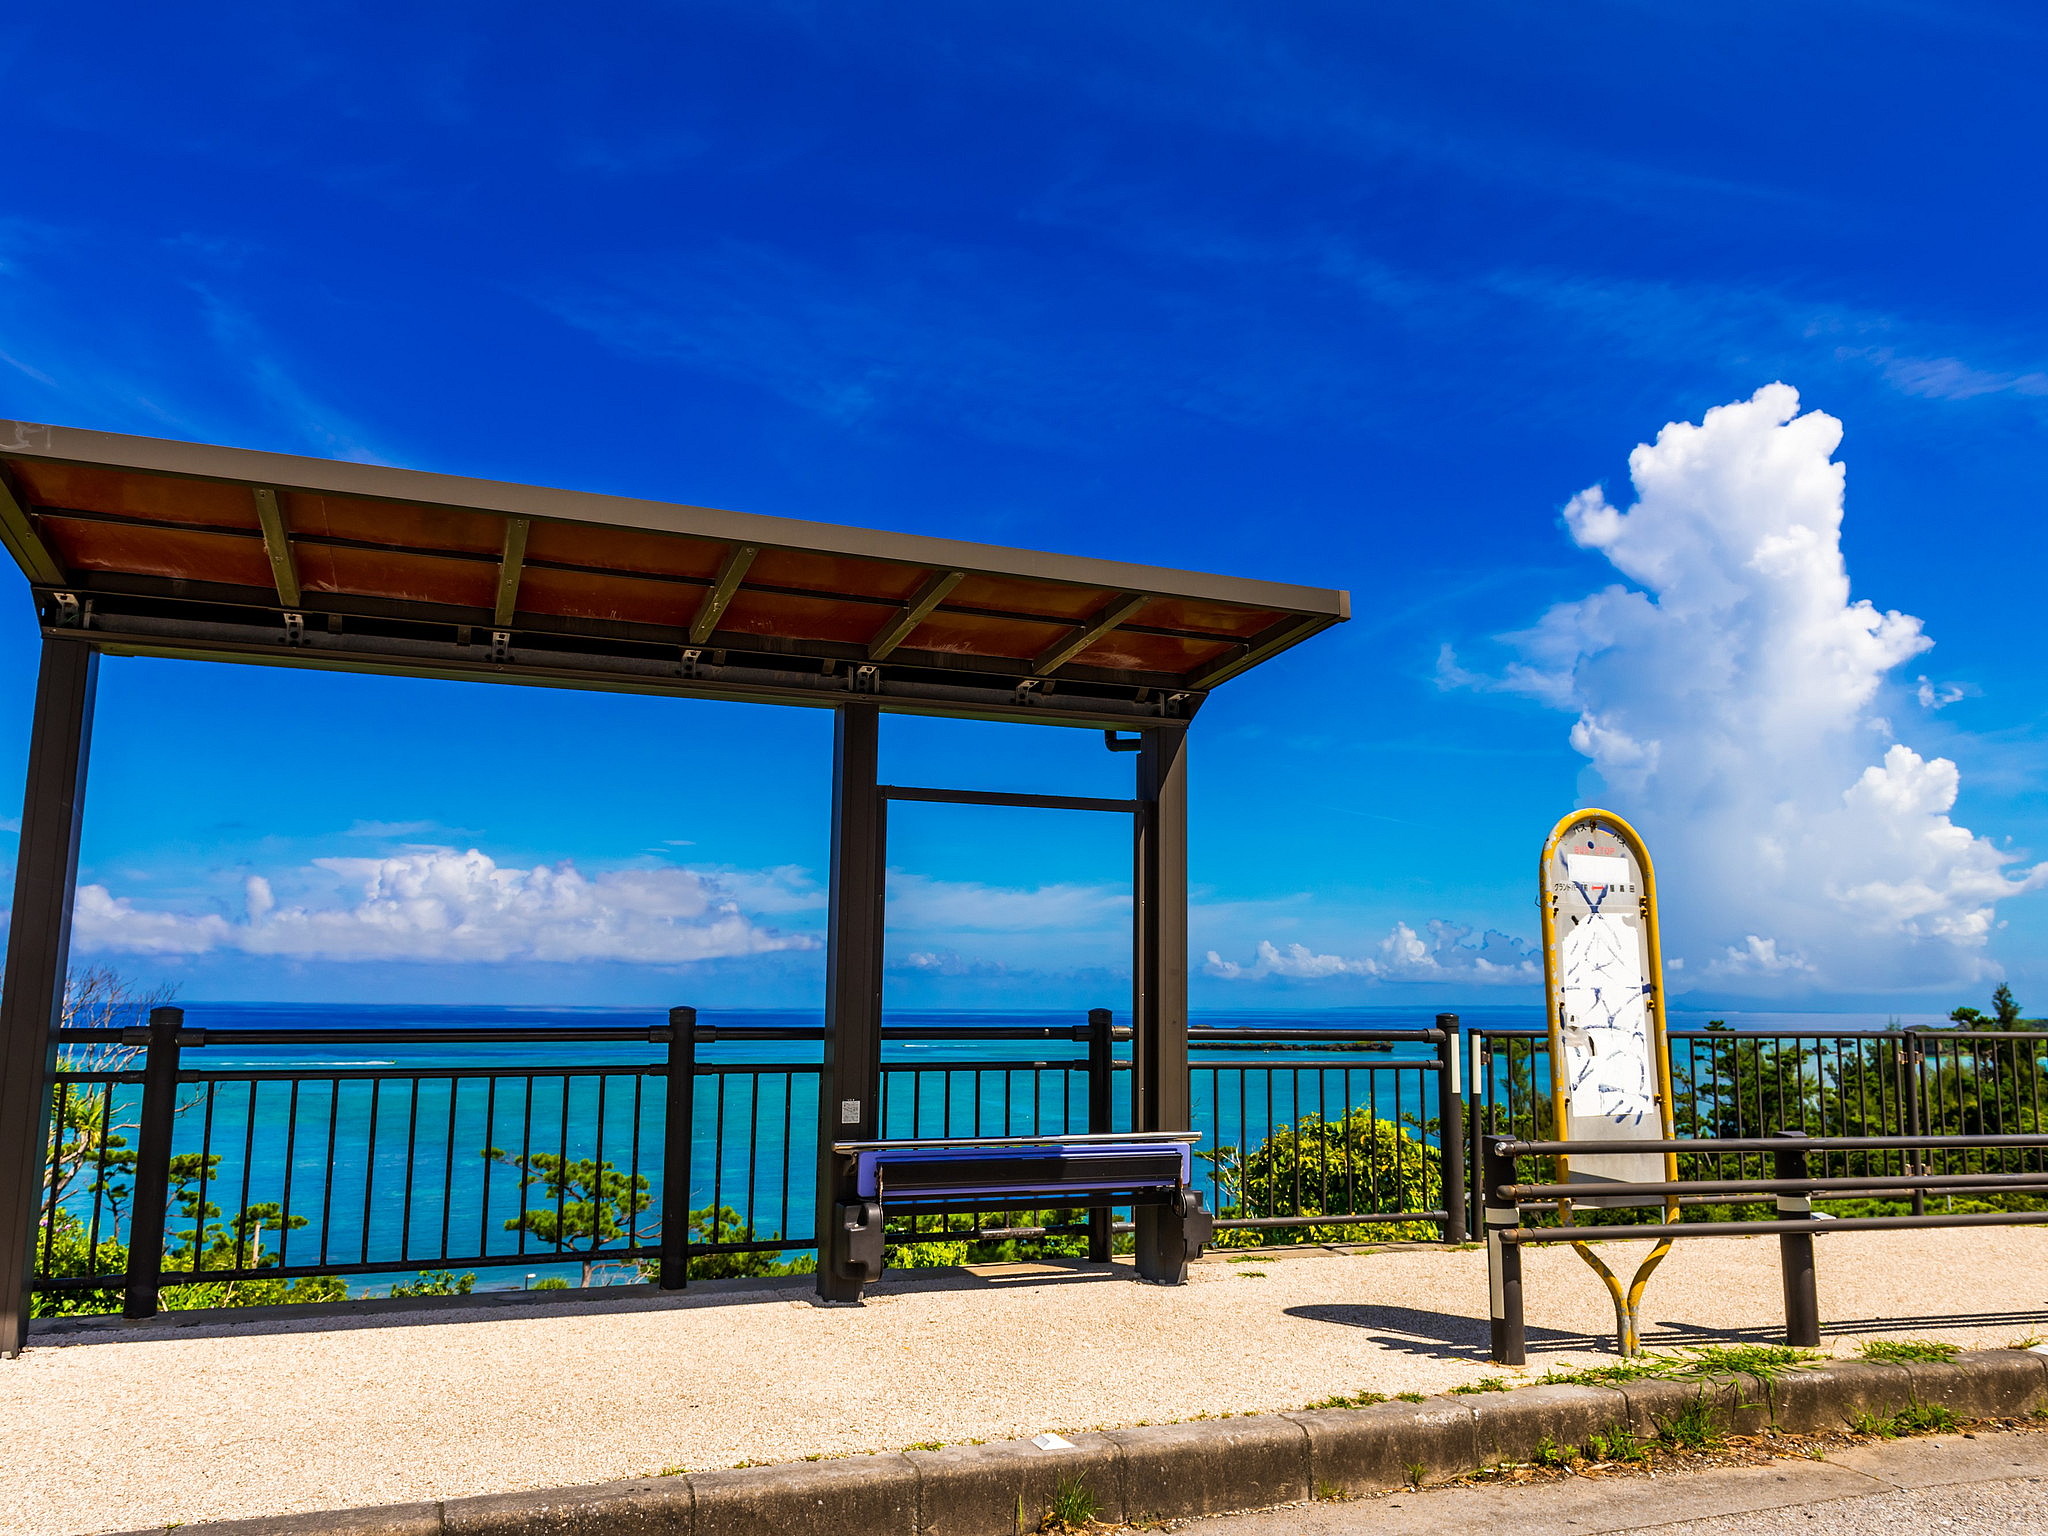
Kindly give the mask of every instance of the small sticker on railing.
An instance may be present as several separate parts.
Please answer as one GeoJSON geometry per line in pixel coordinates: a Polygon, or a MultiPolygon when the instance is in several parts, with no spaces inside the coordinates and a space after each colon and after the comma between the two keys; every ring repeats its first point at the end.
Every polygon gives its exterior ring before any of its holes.
{"type": "Polygon", "coordinates": [[[840,1107],[840,1115],[841,1123],[845,1125],[856,1125],[860,1122],[861,1114],[861,1101],[854,1099],[843,1100],[840,1107]]]}

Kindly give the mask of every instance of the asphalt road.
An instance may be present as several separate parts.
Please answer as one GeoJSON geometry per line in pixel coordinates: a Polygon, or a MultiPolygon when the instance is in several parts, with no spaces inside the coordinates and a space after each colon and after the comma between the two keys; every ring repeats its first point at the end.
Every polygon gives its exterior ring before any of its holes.
{"type": "Polygon", "coordinates": [[[1660,1536],[1873,1536],[2048,1536],[2048,1432],[1932,1436],[1847,1448],[1820,1461],[1796,1460],[1651,1478],[1581,1479],[1521,1487],[1459,1487],[1247,1513],[1199,1521],[1182,1528],[1183,1536],[1462,1536],[1485,1531],[1513,1532],[1517,1536],[1598,1536],[1602,1533],[1655,1532],[1660,1536]]]}

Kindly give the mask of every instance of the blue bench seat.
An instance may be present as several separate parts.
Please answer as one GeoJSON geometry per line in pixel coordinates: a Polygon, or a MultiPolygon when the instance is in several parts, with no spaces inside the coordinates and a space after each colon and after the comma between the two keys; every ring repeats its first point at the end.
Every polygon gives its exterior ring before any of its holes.
{"type": "Polygon", "coordinates": [[[836,1144],[833,1151],[850,1162],[854,1198],[836,1205],[844,1237],[843,1278],[865,1285],[880,1277],[885,1263],[885,1214],[947,1214],[1025,1205],[1099,1208],[1119,1206],[1154,1208],[1173,1231],[1163,1245],[1168,1259],[1140,1264],[1146,1278],[1176,1284],[1213,1234],[1213,1219],[1193,1185],[1192,1133],[1126,1133],[1114,1135],[983,1138],[836,1144]]]}

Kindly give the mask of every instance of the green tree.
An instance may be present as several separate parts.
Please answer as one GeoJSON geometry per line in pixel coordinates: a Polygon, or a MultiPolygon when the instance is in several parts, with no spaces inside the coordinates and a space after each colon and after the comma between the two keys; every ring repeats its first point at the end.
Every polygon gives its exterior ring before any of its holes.
{"type": "Polygon", "coordinates": [[[547,1153],[511,1154],[495,1147],[486,1149],[484,1156],[518,1171],[522,1191],[539,1187],[544,1198],[502,1223],[507,1231],[523,1231],[565,1252],[583,1254],[584,1284],[588,1284],[601,1249],[635,1229],[644,1240],[652,1236],[648,1228],[632,1220],[654,1203],[650,1177],[622,1173],[611,1163],[547,1153]]]}
{"type": "Polygon", "coordinates": [[[165,1275],[189,1274],[196,1278],[163,1286],[159,1305],[165,1310],[337,1301],[347,1298],[347,1282],[331,1275],[292,1278],[242,1275],[220,1280],[197,1279],[209,1271],[273,1269],[282,1263],[281,1252],[265,1245],[266,1236],[306,1227],[308,1218],[285,1214],[278,1202],[253,1202],[221,1221],[222,1208],[202,1196],[202,1188],[216,1179],[222,1159],[219,1154],[175,1154],[168,1163],[171,1197],[180,1216],[192,1225],[183,1231],[166,1230],[165,1275]]]}

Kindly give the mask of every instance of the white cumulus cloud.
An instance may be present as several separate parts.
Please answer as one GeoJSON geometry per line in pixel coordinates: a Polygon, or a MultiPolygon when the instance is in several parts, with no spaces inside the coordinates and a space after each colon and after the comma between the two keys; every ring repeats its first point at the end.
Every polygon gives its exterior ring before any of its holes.
{"type": "Polygon", "coordinates": [[[321,858],[300,874],[330,887],[331,899],[279,901],[268,878],[249,877],[242,916],[145,909],[97,884],[80,888],[73,930],[81,949],[154,954],[201,954],[224,950],[305,960],[536,961],[616,961],[671,964],[814,946],[810,937],[780,933],[756,924],[713,876],[680,868],[624,869],[587,876],[569,862],[525,868],[503,866],[477,850],[432,846],[377,858],[321,858]]]}
{"type": "MultiPolygon", "coordinates": [[[[1635,503],[1617,508],[1597,486],[1572,497],[1563,516],[1576,543],[1605,555],[1626,582],[1551,609],[1530,631],[1505,637],[1521,656],[1494,682],[1576,715],[1569,741],[1592,765],[1591,797],[1639,822],[1659,863],[1671,954],[1690,957],[1687,975],[1766,989],[1793,982],[1851,990],[1960,983],[1989,971],[1983,952],[1997,902],[2048,882],[2048,865],[2015,871],[2015,858],[1951,820],[1960,778],[1955,764],[1894,740],[1887,706],[1908,696],[1893,671],[1931,646],[1918,618],[1853,597],[1840,539],[1845,499],[1840,422],[1818,410],[1800,414],[1796,391],[1776,383],[1691,423],[1673,423],[1629,457],[1635,503]]],[[[1917,696],[1930,707],[1949,701],[1949,691],[1922,684],[1917,696]]]]}
{"type": "Polygon", "coordinates": [[[1273,978],[1311,981],[1337,977],[1356,977],[1388,982],[1455,981],[1477,984],[1516,984],[1541,978],[1536,959],[1527,943],[1490,930],[1473,943],[1471,928],[1434,920],[1425,925],[1426,935],[1399,921],[1369,954],[1354,956],[1320,953],[1299,942],[1281,946],[1261,940],[1251,964],[1227,960],[1215,949],[1207,952],[1205,973],[1226,980],[1258,981],[1273,978]]]}

